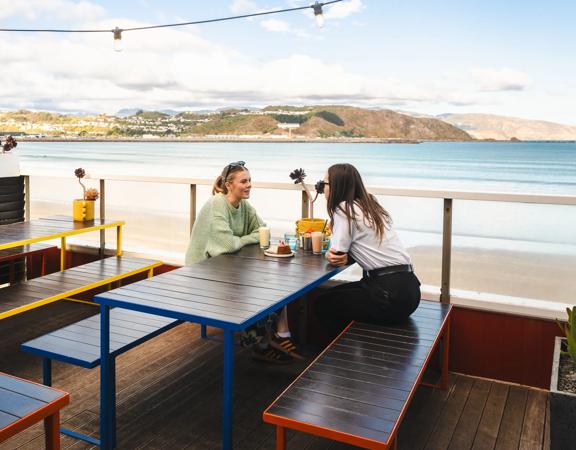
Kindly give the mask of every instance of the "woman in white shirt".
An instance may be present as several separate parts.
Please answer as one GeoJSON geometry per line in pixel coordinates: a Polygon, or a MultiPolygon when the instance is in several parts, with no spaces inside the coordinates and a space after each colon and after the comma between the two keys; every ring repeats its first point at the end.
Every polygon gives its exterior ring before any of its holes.
{"type": "Polygon", "coordinates": [[[363,277],[360,281],[344,284],[331,289],[319,297],[316,304],[317,317],[333,335],[337,334],[352,320],[381,325],[405,321],[418,306],[421,298],[420,283],[413,271],[410,257],[393,229],[391,217],[374,196],[368,193],[356,168],[349,164],[336,164],[329,168],[324,180],[324,190],[327,200],[327,208],[332,227],[331,248],[326,254],[326,259],[334,266],[345,265],[355,261],[363,268],[363,277]]]}

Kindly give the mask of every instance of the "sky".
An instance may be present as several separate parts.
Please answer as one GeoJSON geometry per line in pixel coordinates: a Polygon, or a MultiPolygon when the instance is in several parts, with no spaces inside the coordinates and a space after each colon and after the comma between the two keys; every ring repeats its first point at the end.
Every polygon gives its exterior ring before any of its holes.
{"type": "MultiPolygon", "coordinates": [[[[272,104],[341,104],[384,108],[433,115],[445,113],[488,113],[576,125],[576,27],[572,24],[576,15],[576,3],[572,0],[498,0],[347,0],[324,7],[325,27],[317,28],[311,10],[178,28],[123,32],[123,51],[113,52],[113,33],[75,34],[23,33],[0,32],[0,110],[30,109],[70,113],[114,113],[123,108],[197,110],[231,107],[260,107],[272,104]]],[[[202,20],[313,4],[313,0],[44,0],[0,0],[0,28],[108,29],[202,20]]]]}

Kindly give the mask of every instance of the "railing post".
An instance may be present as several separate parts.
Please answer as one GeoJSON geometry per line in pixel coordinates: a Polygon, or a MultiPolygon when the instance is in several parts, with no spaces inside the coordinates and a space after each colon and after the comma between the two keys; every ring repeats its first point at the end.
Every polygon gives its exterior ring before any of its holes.
{"type": "Polygon", "coordinates": [[[30,201],[31,197],[30,192],[30,178],[29,174],[24,176],[25,198],[25,221],[30,221],[30,201]]]}
{"type": "Polygon", "coordinates": [[[440,301],[443,303],[450,303],[450,283],[451,261],[452,222],[452,210],[453,200],[449,198],[444,198],[443,215],[443,231],[442,254],[442,263],[441,290],[440,301]]]}
{"type": "MultiPolygon", "coordinates": [[[[100,197],[100,219],[103,220],[106,218],[106,214],[105,191],[105,179],[99,179],[100,197]]],[[[105,251],[105,230],[100,230],[100,257],[103,259],[105,251]]]]}
{"type": "Polygon", "coordinates": [[[196,217],[197,203],[197,188],[196,184],[191,184],[190,187],[190,209],[189,228],[189,230],[191,234],[195,221],[196,217]]]}
{"type": "Polygon", "coordinates": [[[304,218],[308,218],[309,216],[309,208],[310,204],[309,202],[309,198],[306,192],[302,190],[301,195],[302,193],[301,206],[301,217],[304,218]]]}

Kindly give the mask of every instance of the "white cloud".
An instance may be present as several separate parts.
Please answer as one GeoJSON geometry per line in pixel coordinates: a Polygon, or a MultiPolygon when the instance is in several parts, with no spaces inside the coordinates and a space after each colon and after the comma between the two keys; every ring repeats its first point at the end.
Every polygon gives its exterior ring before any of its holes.
{"type": "Polygon", "coordinates": [[[522,91],[528,88],[532,84],[530,77],[525,73],[515,70],[507,68],[501,68],[497,69],[491,68],[485,69],[476,69],[471,71],[473,79],[482,91],[496,92],[499,91],[522,91]]]}
{"type": "MultiPolygon", "coordinates": [[[[373,78],[352,73],[340,64],[330,64],[320,59],[301,54],[260,61],[208,41],[190,30],[171,29],[159,31],[126,32],[123,36],[125,50],[121,53],[112,51],[112,34],[68,35],[19,35],[9,42],[0,40],[0,52],[3,56],[3,69],[0,73],[0,96],[3,108],[10,109],[26,108],[42,110],[100,112],[112,113],[127,107],[188,109],[240,105],[262,105],[279,102],[298,103],[331,103],[370,104],[417,102],[432,99],[427,88],[392,79],[373,78]]],[[[113,28],[114,22],[108,21],[89,25],[99,28],[113,28]]],[[[125,26],[143,25],[136,22],[122,21],[125,26]]]]}
{"type": "Polygon", "coordinates": [[[103,7],[94,3],[84,0],[79,1],[69,0],[0,0],[0,19],[4,19],[14,17],[21,16],[29,20],[34,20],[43,16],[48,16],[57,18],[66,21],[79,21],[94,20],[103,17],[105,11],[103,7]]]}
{"type": "Polygon", "coordinates": [[[339,3],[334,4],[330,5],[324,7],[324,14],[327,19],[342,19],[347,17],[351,15],[362,11],[364,7],[362,0],[346,0],[339,3]]]}
{"type": "Polygon", "coordinates": [[[256,3],[250,0],[233,0],[230,8],[233,13],[237,14],[241,14],[252,13],[258,10],[256,3]]]}

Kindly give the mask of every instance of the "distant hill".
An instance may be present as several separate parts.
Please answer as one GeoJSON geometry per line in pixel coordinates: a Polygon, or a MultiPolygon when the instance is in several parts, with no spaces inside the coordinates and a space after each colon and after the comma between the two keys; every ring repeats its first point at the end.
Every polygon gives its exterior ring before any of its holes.
{"type": "Polygon", "coordinates": [[[123,109],[115,115],[76,116],[45,112],[21,111],[0,113],[0,133],[5,132],[21,135],[39,135],[43,137],[105,138],[135,138],[144,137],[189,138],[219,135],[228,137],[243,136],[270,138],[286,137],[335,139],[346,138],[390,139],[407,140],[472,140],[471,136],[463,130],[436,118],[416,117],[384,109],[368,109],[345,106],[270,106],[263,109],[243,108],[230,108],[204,113],[198,112],[152,111],[144,111],[140,109],[123,109]]]}
{"type": "Polygon", "coordinates": [[[537,120],[531,120],[487,114],[441,114],[438,118],[455,126],[467,132],[476,139],[485,139],[508,140],[512,139],[527,140],[576,140],[576,126],[572,126],[537,120]]]}
{"type": "Polygon", "coordinates": [[[468,133],[436,118],[416,118],[389,110],[378,110],[344,106],[322,106],[292,107],[284,106],[268,106],[259,111],[245,111],[239,116],[237,110],[226,110],[218,117],[195,127],[194,132],[201,134],[287,134],[286,130],[278,128],[279,124],[286,123],[299,124],[299,128],[291,130],[292,135],[311,138],[370,138],[424,140],[472,140],[468,133]]]}
{"type": "Polygon", "coordinates": [[[435,118],[418,118],[388,110],[380,110],[343,106],[316,106],[309,112],[310,118],[297,129],[293,133],[310,137],[334,137],[338,136],[353,137],[366,137],[396,139],[434,140],[471,140],[471,136],[466,132],[443,121],[435,118]]]}

